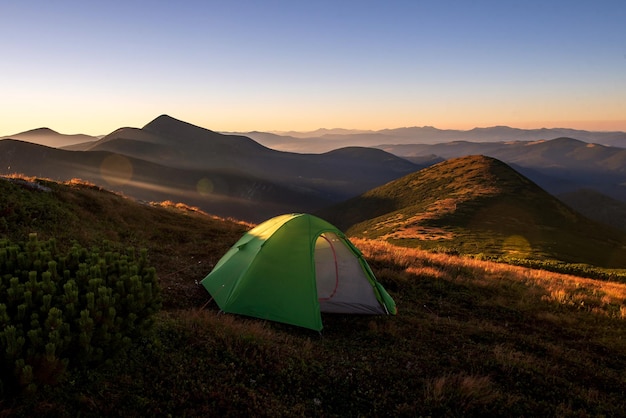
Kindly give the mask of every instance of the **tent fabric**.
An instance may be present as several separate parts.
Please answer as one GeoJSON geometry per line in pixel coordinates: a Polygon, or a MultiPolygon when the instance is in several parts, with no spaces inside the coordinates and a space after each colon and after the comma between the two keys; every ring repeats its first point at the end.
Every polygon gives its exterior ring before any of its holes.
{"type": "Polygon", "coordinates": [[[321,312],[367,314],[397,314],[394,301],[377,280],[358,249],[336,227],[317,217],[307,214],[288,214],[278,216],[262,223],[249,231],[235,243],[201,282],[223,311],[256,317],[318,330],[322,330],[321,312]]]}

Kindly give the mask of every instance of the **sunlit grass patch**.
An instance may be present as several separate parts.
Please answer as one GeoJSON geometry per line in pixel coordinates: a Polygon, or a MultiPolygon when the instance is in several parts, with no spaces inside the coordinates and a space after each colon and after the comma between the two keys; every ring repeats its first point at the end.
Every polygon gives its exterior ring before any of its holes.
{"type": "MultiPolygon", "coordinates": [[[[417,278],[429,278],[444,279],[457,283],[468,283],[492,289],[500,295],[513,294],[518,298],[515,304],[520,309],[541,309],[540,301],[549,302],[612,317],[623,318],[626,310],[626,284],[584,278],[541,270],[527,268],[471,258],[439,253],[432,253],[424,250],[402,247],[396,247],[387,242],[355,238],[351,239],[366,256],[376,260],[384,260],[403,272],[417,278]]],[[[382,277],[393,275],[393,271],[382,270],[382,277]]],[[[510,304],[511,300],[501,301],[510,304]]]]}

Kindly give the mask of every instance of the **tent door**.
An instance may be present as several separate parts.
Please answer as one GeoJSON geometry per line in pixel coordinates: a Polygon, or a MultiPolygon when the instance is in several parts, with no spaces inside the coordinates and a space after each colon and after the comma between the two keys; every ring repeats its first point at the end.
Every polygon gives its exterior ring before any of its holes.
{"type": "Polygon", "coordinates": [[[339,283],[339,270],[336,250],[335,248],[337,241],[333,244],[332,238],[327,237],[325,233],[317,238],[315,250],[316,276],[317,293],[319,301],[327,301],[332,299],[335,295],[337,291],[339,283]]]}
{"type": "Polygon", "coordinates": [[[377,300],[370,282],[357,257],[344,242],[342,238],[331,232],[327,232],[317,237],[315,249],[315,265],[317,294],[321,312],[345,313],[384,314],[385,310],[377,300]]]}

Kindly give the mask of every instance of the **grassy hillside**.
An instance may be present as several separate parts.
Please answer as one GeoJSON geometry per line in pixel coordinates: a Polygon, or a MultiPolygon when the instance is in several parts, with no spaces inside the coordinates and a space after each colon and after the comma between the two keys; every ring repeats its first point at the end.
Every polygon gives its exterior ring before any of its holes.
{"type": "MultiPolygon", "coordinates": [[[[280,185],[241,171],[223,168],[187,169],[168,166],[106,151],[77,152],[51,148],[20,141],[4,140],[0,142],[0,174],[19,173],[62,181],[78,178],[141,200],[158,201],[170,199],[200,207],[213,213],[250,220],[260,221],[284,212],[297,211],[307,208],[320,208],[333,202],[325,193],[313,189],[289,185],[280,185]]],[[[141,144],[140,148],[145,148],[145,144],[141,144]]]]}
{"type": "Polygon", "coordinates": [[[182,273],[188,277],[203,278],[226,250],[247,228],[246,224],[206,215],[189,206],[167,202],[142,204],[92,185],[80,182],[59,183],[39,180],[35,182],[22,178],[0,178],[0,236],[16,241],[25,239],[29,233],[36,232],[43,241],[55,237],[60,248],[68,248],[74,239],[83,246],[100,245],[104,239],[124,248],[130,246],[148,249],[152,261],[160,267],[159,275],[163,286],[171,291],[170,295],[165,297],[164,303],[169,306],[188,307],[201,300],[206,300],[206,292],[195,285],[194,279],[179,280],[182,273]]]}
{"type": "Polygon", "coordinates": [[[220,313],[197,282],[248,227],[244,224],[212,217],[179,204],[140,204],[90,185],[0,180],[0,236],[15,239],[30,232],[57,237],[58,246],[68,245],[73,238],[88,246],[107,238],[115,245],[146,247],[161,282],[164,304],[151,336],[135,343],[127,352],[94,369],[72,371],[58,386],[42,388],[33,395],[0,400],[0,416],[386,416],[626,416],[626,376],[626,288],[624,284],[592,280],[393,246],[385,242],[355,239],[381,283],[388,289],[400,309],[397,316],[324,315],[322,335],[290,326],[220,313]]]}
{"type": "Polygon", "coordinates": [[[626,149],[615,146],[607,146],[584,142],[573,137],[546,137],[555,139],[545,140],[545,136],[535,142],[521,141],[499,142],[472,142],[462,141],[448,142],[429,145],[423,143],[411,145],[384,145],[379,148],[399,156],[408,157],[424,156],[434,154],[447,159],[471,155],[486,155],[500,160],[515,167],[553,195],[577,190],[581,188],[590,188],[619,200],[626,201],[626,149]]]}
{"type": "Polygon", "coordinates": [[[322,215],[350,233],[361,237],[381,239],[403,246],[443,250],[475,255],[544,260],[558,260],[570,263],[583,263],[605,267],[626,268],[626,234],[591,221],[572,210],[507,165],[495,159],[482,156],[470,156],[449,160],[391,182],[322,212],[322,215]]]}

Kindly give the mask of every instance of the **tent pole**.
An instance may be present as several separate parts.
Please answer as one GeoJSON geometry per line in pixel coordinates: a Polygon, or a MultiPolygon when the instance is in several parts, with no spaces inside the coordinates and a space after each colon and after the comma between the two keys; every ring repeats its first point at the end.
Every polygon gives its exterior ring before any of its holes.
{"type": "Polygon", "coordinates": [[[213,301],[213,297],[211,297],[202,307],[201,309],[205,309],[209,303],[213,301]]]}

